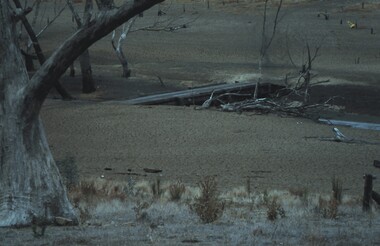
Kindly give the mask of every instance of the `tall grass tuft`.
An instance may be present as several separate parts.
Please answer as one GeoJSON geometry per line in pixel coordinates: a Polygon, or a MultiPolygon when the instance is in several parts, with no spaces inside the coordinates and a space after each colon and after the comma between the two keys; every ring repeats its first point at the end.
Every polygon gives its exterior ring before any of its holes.
{"type": "Polygon", "coordinates": [[[200,189],[201,193],[200,197],[196,198],[194,203],[192,207],[204,224],[205,223],[210,223],[215,221],[221,217],[223,213],[224,209],[224,203],[220,201],[218,197],[217,184],[215,177],[210,176],[206,176],[199,184],[200,189]]]}
{"type": "Polygon", "coordinates": [[[270,198],[266,204],[265,204],[267,208],[267,219],[271,221],[273,221],[280,217],[283,218],[287,215],[285,215],[285,211],[284,209],[278,201],[276,196],[271,199],[270,198]]]}
{"type": "Polygon", "coordinates": [[[170,198],[173,201],[179,201],[181,198],[186,189],[185,190],[185,185],[179,180],[169,186],[170,198]]]}

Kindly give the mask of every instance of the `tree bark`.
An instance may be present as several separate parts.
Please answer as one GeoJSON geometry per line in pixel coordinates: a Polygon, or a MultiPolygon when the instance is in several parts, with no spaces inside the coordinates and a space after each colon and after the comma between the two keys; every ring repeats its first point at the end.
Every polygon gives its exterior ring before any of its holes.
{"type": "Polygon", "coordinates": [[[29,224],[33,218],[44,217],[48,223],[54,222],[54,217],[61,216],[72,220],[74,225],[78,221],[73,208],[67,197],[65,188],[61,180],[59,172],[52,157],[38,113],[39,109],[29,112],[25,110],[25,104],[23,94],[29,83],[28,75],[21,57],[21,53],[17,43],[17,36],[15,30],[15,25],[12,21],[9,11],[9,0],[2,0],[0,4],[0,119],[0,226],[20,226],[29,224]]]}

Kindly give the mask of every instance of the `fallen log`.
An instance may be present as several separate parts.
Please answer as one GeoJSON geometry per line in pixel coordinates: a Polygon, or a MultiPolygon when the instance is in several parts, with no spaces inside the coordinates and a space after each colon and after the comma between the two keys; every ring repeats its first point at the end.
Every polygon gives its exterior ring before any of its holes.
{"type": "MultiPolygon", "coordinates": [[[[205,98],[210,97],[210,94],[219,95],[225,93],[251,91],[253,92],[256,86],[256,83],[250,82],[248,83],[225,84],[221,84],[196,88],[191,88],[191,89],[165,93],[147,96],[137,98],[123,101],[120,102],[131,105],[150,105],[171,103],[184,104],[186,101],[191,102],[203,102],[205,98]]],[[[281,86],[274,85],[269,83],[267,84],[262,84],[260,94],[270,93],[274,89],[271,87],[276,87],[281,88],[281,86]]]]}

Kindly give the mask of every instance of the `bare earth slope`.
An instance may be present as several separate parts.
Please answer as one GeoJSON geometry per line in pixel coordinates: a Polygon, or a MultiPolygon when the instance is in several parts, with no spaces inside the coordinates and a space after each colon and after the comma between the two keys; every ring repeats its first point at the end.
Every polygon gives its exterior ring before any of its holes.
{"type": "MultiPolygon", "coordinates": [[[[189,184],[194,184],[205,175],[216,175],[222,184],[223,189],[244,185],[248,176],[252,178],[253,184],[260,190],[268,188],[277,188],[282,189],[300,187],[307,188],[313,191],[329,191],[333,174],[339,177],[343,180],[345,192],[357,195],[362,189],[362,174],[374,171],[372,166],[373,160],[379,157],[380,145],[349,144],[323,141],[304,138],[313,136],[324,137],[332,137],[332,127],[297,118],[282,118],[273,115],[263,116],[220,112],[211,110],[199,111],[192,108],[161,106],[130,106],[98,103],[92,104],[76,102],[62,104],[51,101],[46,104],[43,111],[43,118],[48,134],[48,139],[56,159],[61,160],[67,156],[73,156],[80,167],[81,174],[85,176],[97,176],[104,175],[108,178],[126,180],[128,176],[115,173],[127,173],[129,169],[143,175],[143,168],[163,169],[161,180],[181,179],[189,184]],[[103,171],[107,167],[113,171],[103,171]]],[[[347,128],[341,128],[347,136],[379,142],[380,132],[347,128]]],[[[147,178],[156,178],[154,174],[147,178]]]]}

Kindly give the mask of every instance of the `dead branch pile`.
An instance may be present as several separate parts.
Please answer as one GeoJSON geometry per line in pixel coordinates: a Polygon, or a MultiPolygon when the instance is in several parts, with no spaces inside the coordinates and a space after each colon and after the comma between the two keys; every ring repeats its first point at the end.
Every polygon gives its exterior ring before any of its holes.
{"type": "Polygon", "coordinates": [[[276,113],[281,115],[301,117],[309,118],[313,118],[319,114],[323,110],[335,110],[337,107],[329,103],[335,98],[330,98],[323,103],[317,104],[311,104],[302,100],[295,100],[294,98],[298,96],[304,97],[304,94],[307,94],[307,90],[302,92],[299,88],[295,89],[284,88],[274,93],[271,97],[259,98],[255,99],[255,92],[251,95],[249,94],[227,93],[216,96],[212,93],[209,99],[206,100],[199,109],[206,109],[213,105],[218,105],[222,111],[231,112],[236,112],[251,111],[262,114],[269,113],[276,113]],[[244,100],[235,100],[240,97],[245,98],[244,100]],[[233,96],[234,100],[230,101],[233,96]]]}

